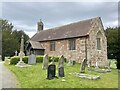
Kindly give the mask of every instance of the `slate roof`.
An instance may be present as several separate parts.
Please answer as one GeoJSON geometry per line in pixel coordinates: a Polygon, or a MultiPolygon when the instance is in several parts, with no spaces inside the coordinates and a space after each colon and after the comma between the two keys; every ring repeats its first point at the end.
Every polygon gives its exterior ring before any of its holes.
{"type": "Polygon", "coordinates": [[[29,41],[29,42],[31,45],[33,49],[44,49],[40,43],[35,41],[29,41]]]}
{"type": "Polygon", "coordinates": [[[100,19],[100,17],[98,17],[90,19],[77,22],[73,23],[58,27],[45,30],[39,32],[34,35],[30,40],[35,41],[41,41],[56,40],[69,38],[80,37],[89,35],[89,32],[91,28],[91,22],[92,20],[97,18],[100,19]]]}

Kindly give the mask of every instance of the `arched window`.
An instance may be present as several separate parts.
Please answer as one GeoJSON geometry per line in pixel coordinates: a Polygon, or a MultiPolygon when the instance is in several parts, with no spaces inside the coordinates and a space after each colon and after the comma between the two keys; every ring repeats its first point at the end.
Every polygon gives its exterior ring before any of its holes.
{"type": "Polygon", "coordinates": [[[101,50],[101,40],[102,42],[101,37],[102,35],[100,31],[97,33],[96,40],[97,46],[97,50],[101,50]]]}

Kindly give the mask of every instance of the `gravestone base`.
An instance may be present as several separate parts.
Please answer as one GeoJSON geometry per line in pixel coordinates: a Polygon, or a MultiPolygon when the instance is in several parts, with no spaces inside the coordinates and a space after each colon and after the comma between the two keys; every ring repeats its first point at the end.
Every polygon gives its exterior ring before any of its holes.
{"type": "Polygon", "coordinates": [[[19,67],[21,68],[31,66],[26,64],[22,61],[20,61],[14,66],[19,67]]]}
{"type": "Polygon", "coordinates": [[[100,79],[100,76],[93,75],[89,74],[77,73],[73,73],[73,75],[84,79],[95,80],[100,79]]]}

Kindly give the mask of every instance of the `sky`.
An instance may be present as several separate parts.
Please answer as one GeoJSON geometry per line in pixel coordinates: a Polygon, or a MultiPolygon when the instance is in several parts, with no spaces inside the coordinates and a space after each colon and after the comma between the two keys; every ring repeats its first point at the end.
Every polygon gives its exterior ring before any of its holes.
{"type": "Polygon", "coordinates": [[[31,2],[33,1],[25,2],[11,2],[5,1],[1,3],[0,4],[0,8],[2,8],[0,11],[1,12],[0,18],[6,19],[14,25],[14,29],[20,30],[24,30],[25,33],[31,37],[37,32],[37,23],[41,18],[44,24],[44,29],[52,28],[79,21],[96,17],[101,17],[104,27],[105,28],[110,27],[108,26],[113,27],[118,26],[118,2],[102,2],[104,1],[98,2],[94,1],[94,2],[57,2],[31,2]]]}

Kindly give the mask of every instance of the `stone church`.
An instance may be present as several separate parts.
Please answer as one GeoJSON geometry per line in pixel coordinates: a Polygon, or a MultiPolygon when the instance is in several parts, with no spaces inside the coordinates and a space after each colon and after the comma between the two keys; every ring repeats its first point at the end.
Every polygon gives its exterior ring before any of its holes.
{"type": "Polygon", "coordinates": [[[107,60],[107,42],[103,26],[102,22],[100,17],[97,17],[90,19],[77,22],[76,22],[69,24],[53,28],[51,28],[46,30],[42,29],[44,28],[44,25],[42,21],[41,20],[37,23],[38,27],[38,30],[36,34],[30,39],[28,44],[26,48],[27,50],[28,55],[32,53],[36,54],[37,55],[42,55],[46,54],[54,56],[59,56],[64,55],[65,58],[67,58],[67,60],[71,60],[75,61],[79,63],[81,63],[81,62],[84,58],[91,62],[92,65],[95,65],[96,62],[99,62],[103,64],[106,64],[107,60]]]}

